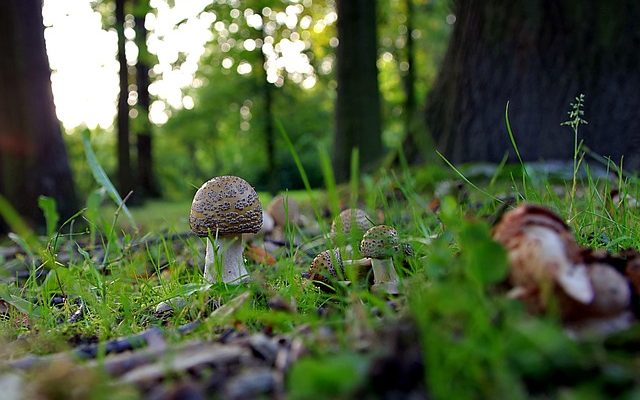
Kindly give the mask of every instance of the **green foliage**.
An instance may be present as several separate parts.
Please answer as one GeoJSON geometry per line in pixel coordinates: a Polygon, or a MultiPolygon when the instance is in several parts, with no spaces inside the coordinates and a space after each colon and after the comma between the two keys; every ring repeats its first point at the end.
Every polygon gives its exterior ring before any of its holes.
{"type": "Polygon", "coordinates": [[[121,208],[134,226],[136,226],[132,216],[120,195],[111,182],[106,173],[98,161],[96,156],[91,146],[90,138],[90,134],[88,130],[82,132],[82,139],[86,157],[87,163],[89,166],[96,182],[101,186],[117,205],[120,210],[121,208]]]}
{"type": "Polygon", "coordinates": [[[47,236],[52,236],[55,231],[56,231],[59,219],[59,215],[56,208],[56,204],[55,199],[48,197],[44,196],[40,196],[38,200],[38,204],[40,208],[43,212],[45,217],[46,226],[46,230],[47,236]]]}
{"type": "Polygon", "coordinates": [[[288,377],[289,398],[294,399],[342,399],[351,398],[356,390],[358,390],[364,381],[367,364],[367,360],[364,356],[354,353],[345,353],[336,355],[302,360],[293,367],[288,377]]]}

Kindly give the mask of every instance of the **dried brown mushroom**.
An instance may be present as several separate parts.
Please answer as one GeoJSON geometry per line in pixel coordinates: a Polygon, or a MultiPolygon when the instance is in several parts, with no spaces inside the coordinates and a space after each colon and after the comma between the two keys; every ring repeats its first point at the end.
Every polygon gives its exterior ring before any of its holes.
{"type": "Polygon", "coordinates": [[[379,225],[369,228],[364,235],[360,244],[360,250],[363,257],[371,258],[371,263],[374,275],[374,281],[373,290],[391,294],[395,294],[399,293],[398,287],[399,283],[399,279],[394,266],[392,257],[402,250],[396,229],[390,226],[384,225],[379,225]]]}
{"type": "Polygon", "coordinates": [[[588,305],[594,298],[594,292],[588,272],[580,254],[580,249],[568,227],[561,218],[551,211],[541,206],[525,204],[504,214],[493,230],[493,238],[507,249],[510,268],[509,278],[512,285],[520,289],[526,298],[542,310],[547,307],[552,294],[558,289],[577,302],[588,305]]]}
{"type": "Polygon", "coordinates": [[[588,306],[588,314],[595,316],[610,316],[618,314],[629,309],[631,301],[631,290],[628,282],[625,277],[609,265],[598,263],[588,265],[588,271],[594,292],[594,299],[588,306]]]}
{"type": "Polygon", "coordinates": [[[235,284],[239,283],[249,275],[244,265],[242,233],[257,233],[263,224],[262,208],[257,193],[251,185],[241,178],[234,176],[220,176],[212,179],[203,184],[195,194],[192,205],[189,220],[192,231],[198,236],[207,237],[204,274],[208,281],[215,282],[222,278],[222,282],[235,284]],[[219,263],[215,262],[218,257],[219,263]],[[213,245],[210,239],[214,240],[213,245]]]}

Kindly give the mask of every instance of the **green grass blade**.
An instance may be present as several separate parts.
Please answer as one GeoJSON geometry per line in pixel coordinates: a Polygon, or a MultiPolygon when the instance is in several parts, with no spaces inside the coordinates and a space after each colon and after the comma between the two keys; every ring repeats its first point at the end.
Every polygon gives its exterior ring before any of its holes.
{"type": "Polygon", "coordinates": [[[82,133],[82,141],[87,161],[88,164],[96,181],[104,188],[112,199],[117,205],[118,207],[122,209],[129,219],[134,229],[138,229],[132,215],[124,203],[120,195],[101,166],[91,146],[89,131],[85,129],[82,133]]]}
{"type": "Polygon", "coordinates": [[[496,201],[500,203],[504,203],[504,201],[492,195],[471,182],[441,153],[437,149],[436,151],[437,155],[465,182],[473,188],[483,194],[496,201]]]}
{"type": "Polygon", "coordinates": [[[278,118],[275,118],[275,123],[278,130],[293,158],[302,180],[306,190],[309,193],[311,205],[318,220],[321,220],[320,214],[320,210],[316,201],[315,197],[311,195],[312,189],[306,172],[298,154],[285,129],[281,122],[278,118]]]}
{"type": "Polygon", "coordinates": [[[45,217],[47,236],[51,237],[55,233],[59,219],[59,215],[56,209],[56,203],[55,199],[45,196],[40,196],[38,199],[38,204],[40,208],[43,212],[45,217]]]}

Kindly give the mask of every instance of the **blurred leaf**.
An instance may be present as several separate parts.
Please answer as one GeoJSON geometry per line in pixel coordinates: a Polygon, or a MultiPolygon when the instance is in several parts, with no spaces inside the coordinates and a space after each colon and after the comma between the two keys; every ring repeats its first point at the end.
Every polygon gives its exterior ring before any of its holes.
{"type": "Polygon", "coordinates": [[[87,161],[90,167],[95,180],[104,188],[112,199],[125,213],[136,230],[136,224],[132,215],[123,201],[120,195],[108,177],[106,173],[99,163],[90,143],[90,134],[88,129],[85,129],[82,133],[82,137],[83,145],[87,161]]]}
{"type": "Polygon", "coordinates": [[[353,395],[355,390],[363,384],[368,364],[368,360],[364,356],[353,353],[348,353],[317,359],[304,359],[294,364],[288,378],[289,395],[290,399],[324,399],[349,398],[353,395]]]}
{"type": "Polygon", "coordinates": [[[508,270],[506,254],[502,246],[492,240],[490,234],[488,225],[476,222],[466,223],[459,236],[459,240],[468,273],[477,282],[484,284],[494,283],[502,281],[506,276],[508,270]]]}
{"type": "Polygon", "coordinates": [[[17,292],[17,288],[3,284],[0,284],[0,298],[13,306],[21,312],[33,316],[39,316],[40,312],[39,307],[32,303],[24,299],[17,292]]]}
{"type": "Polygon", "coordinates": [[[104,196],[106,190],[102,187],[98,189],[91,192],[87,198],[86,203],[86,209],[85,216],[89,223],[90,235],[90,243],[94,245],[98,229],[99,215],[99,208],[104,196]]]}
{"type": "Polygon", "coordinates": [[[14,237],[19,237],[21,242],[18,242],[12,238],[15,241],[28,251],[40,250],[40,246],[38,241],[31,229],[11,204],[7,200],[4,196],[0,195],[0,214],[3,218],[11,230],[15,231],[14,237]]]}
{"type": "Polygon", "coordinates": [[[56,208],[56,202],[53,198],[45,196],[41,196],[38,198],[38,202],[39,208],[43,211],[45,218],[46,224],[47,236],[50,237],[55,233],[59,220],[59,215],[56,208]]]}

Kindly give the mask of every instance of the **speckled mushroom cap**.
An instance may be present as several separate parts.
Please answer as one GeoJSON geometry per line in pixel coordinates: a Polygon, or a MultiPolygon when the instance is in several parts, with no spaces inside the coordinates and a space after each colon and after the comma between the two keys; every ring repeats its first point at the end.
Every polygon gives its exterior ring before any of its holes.
{"type": "Polygon", "coordinates": [[[262,223],[262,207],[256,192],[250,184],[241,178],[234,176],[220,176],[207,181],[199,188],[194,197],[190,213],[189,221],[192,231],[199,236],[207,236],[210,231],[214,234],[224,235],[246,233],[255,233],[260,230],[262,223]]]}
{"type": "Polygon", "coordinates": [[[287,218],[291,224],[297,224],[300,215],[298,202],[287,196],[286,203],[287,207],[285,213],[285,197],[281,195],[277,195],[272,199],[267,208],[267,212],[271,215],[278,226],[283,226],[286,224],[287,218]]]}
{"type": "Polygon", "coordinates": [[[311,263],[309,273],[310,271],[310,279],[315,280],[326,281],[328,277],[337,278],[338,274],[337,269],[344,273],[342,259],[338,249],[334,249],[332,250],[326,250],[318,254],[311,263]]]}
{"type": "Polygon", "coordinates": [[[331,234],[337,234],[339,223],[342,227],[342,233],[349,234],[352,229],[352,220],[354,221],[357,228],[363,232],[364,232],[373,226],[371,219],[365,211],[355,208],[350,208],[342,211],[333,221],[331,227],[331,234]]]}
{"type": "Polygon", "coordinates": [[[387,225],[379,225],[373,227],[366,231],[360,244],[360,248],[362,256],[372,258],[381,259],[390,258],[396,253],[400,251],[400,243],[396,229],[387,225]]]}

